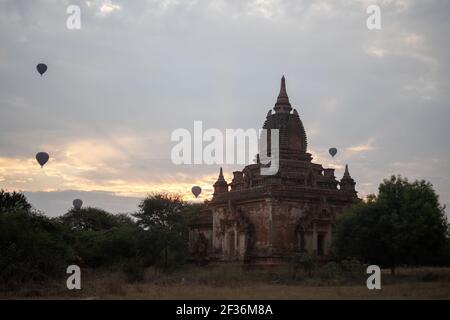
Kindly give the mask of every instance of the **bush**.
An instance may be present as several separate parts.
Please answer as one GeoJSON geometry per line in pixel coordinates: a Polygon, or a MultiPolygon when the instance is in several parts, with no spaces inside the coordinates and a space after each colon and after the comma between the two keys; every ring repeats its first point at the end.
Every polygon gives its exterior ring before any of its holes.
{"type": "Polygon", "coordinates": [[[445,261],[445,257],[442,253],[448,239],[448,230],[444,207],[439,204],[438,197],[430,183],[423,181],[416,181],[411,183],[406,179],[393,176],[389,180],[385,180],[379,187],[379,193],[377,197],[371,196],[370,201],[358,203],[338,217],[336,224],[336,233],[334,239],[334,245],[340,258],[350,256],[355,257],[366,263],[379,265],[381,267],[390,267],[394,274],[396,265],[428,265],[437,263],[438,256],[440,261],[445,261]]]}
{"type": "Polygon", "coordinates": [[[98,208],[86,207],[88,208],[76,209],[72,209],[64,215],[58,219],[72,230],[83,231],[95,231],[108,230],[114,227],[118,227],[122,225],[133,224],[131,219],[125,215],[114,215],[103,210],[98,208]]]}
{"type": "Polygon", "coordinates": [[[290,260],[290,267],[292,275],[294,279],[300,279],[302,276],[302,274],[306,274],[308,277],[312,277],[315,265],[315,262],[312,256],[306,253],[297,253],[292,256],[290,260]]]}
{"type": "Polygon", "coordinates": [[[98,231],[84,231],[76,233],[76,241],[74,247],[76,251],[81,258],[87,265],[92,267],[107,266],[118,264],[127,259],[134,258],[138,255],[139,235],[140,230],[136,227],[124,226],[114,227],[108,230],[98,231]]]}
{"type": "Polygon", "coordinates": [[[145,271],[145,267],[143,261],[140,259],[130,259],[124,263],[122,269],[125,274],[126,274],[128,282],[133,282],[142,281],[144,278],[145,271]]]}
{"type": "Polygon", "coordinates": [[[5,212],[26,211],[30,211],[31,207],[31,205],[23,194],[15,192],[7,192],[2,189],[0,191],[0,211],[5,212]]]}
{"type": "Polygon", "coordinates": [[[441,278],[438,274],[431,272],[427,272],[427,273],[419,277],[419,280],[425,282],[436,282],[441,280],[441,278]]]}
{"type": "Polygon", "coordinates": [[[352,258],[348,258],[341,261],[341,264],[343,275],[346,279],[359,279],[365,277],[366,277],[366,266],[356,259],[352,258]]]}
{"type": "Polygon", "coordinates": [[[145,230],[144,243],[153,242],[140,250],[141,256],[145,259],[147,263],[151,263],[164,270],[170,272],[177,268],[186,261],[188,254],[187,238],[188,232],[188,225],[189,219],[195,216],[201,208],[197,205],[192,205],[183,201],[179,195],[167,194],[151,194],[141,202],[139,206],[140,210],[133,215],[138,226],[145,230]]]}
{"type": "Polygon", "coordinates": [[[61,276],[65,275],[65,270],[67,262],[75,255],[70,245],[71,238],[64,226],[59,223],[40,214],[23,210],[9,212],[0,212],[0,283],[10,286],[28,281],[44,281],[51,277],[60,275],[61,276]]]}
{"type": "Polygon", "coordinates": [[[338,279],[342,278],[343,274],[342,266],[339,263],[335,262],[328,262],[328,263],[321,267],[319,271],[319,277],[323,279],[338,279]]]}

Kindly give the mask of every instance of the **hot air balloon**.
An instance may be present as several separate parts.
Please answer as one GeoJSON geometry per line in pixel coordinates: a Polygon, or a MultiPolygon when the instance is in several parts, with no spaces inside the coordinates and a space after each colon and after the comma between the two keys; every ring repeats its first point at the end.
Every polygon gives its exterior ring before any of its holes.
{"type": "Polygon", "coordinates": [[[337,149],[333,147],[334,148],[330,148],[329,151],[330,154],[333,158],[337,153],[337,149]]]}
{"type": "Polygon", "coordinates": [[[39,63],[36,67],[37,70],[41,76],[45,73],[47,69],[47,65],[43,63],[39,63]]]}
{"type": "Polygon", "coordinates": [[[202,190],[201,187],[197,186],[193,186],[191,190],[195,197],[197,198],[200,194],[202,190]]]}
{"type": "Polygon", "coordinates": [[[41,168],[46,164],[49,159],[49,154],[45,152],[40,152],[36,154],[36,158],[37,162],[41,165],[41,168]]]}
{"type": "Polygon", "coordinates": [[[77,199],[73,200],[73,205],[76,210],[80,210],[82,206],[83,202],[81,199],[77,199]]]}

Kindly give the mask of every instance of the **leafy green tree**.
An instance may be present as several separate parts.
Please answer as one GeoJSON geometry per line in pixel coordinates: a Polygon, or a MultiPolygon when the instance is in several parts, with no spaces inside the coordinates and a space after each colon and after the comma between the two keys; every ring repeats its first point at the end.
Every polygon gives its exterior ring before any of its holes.
{"type": "Polygon", "coordinates": [[[176,230],[179,226],[183,225],[184,218],[182,214],[185,204],[179,195],[177,195],[166,193],[160,193],[156,194],[151,194],[139,204],[139,211],[133,215],[137,220],[138,225],[145,229],[157,229],[176,230]]]}
{"type": "Polygon", "coordinates": [[[23,209],[19,210],[15,209],[11,211],[0,210],[0,284],[5,288],[29,281],[43,281],[47,279],[58,275],[64,276],[68,261],[72,258],[74,253],[70,245],[70,238],[65,227],[54,219],[51,219],[33,211],[23,209]]]}
{"type": "Polygon", "coordinates": [[[378,197],[371,197],[369,201],[357,204],[339,217],[337,221],[336,232],[334,243],[338,254],[342,257],[352,256],[369,263],[390,267],[394,274],[396,265],[421,265],[435,262],[446,243],[448,235],[448,229],[444,208],[439,203],[438,198],[431,184],[422,180],[411,183],[406,179],[392,176],[389,180],[385,180],[379,187],[378,197]]]}
{"type": "Polygon", "coordinates": [[[117,265],[123,263],[126,259],[136,258],[138,254],[138,241],[141,231],[129,215],[123,214],[112,214],[97,208],[88,207],[80,209],[72,209],[60,218],[59,221],[69,228],[74,236],[74,241],[73,246],[81,262],[93,267],[117,265]]]}
{"type": "Polygon", "coordinates": [[[74,245],[75,250],[83,262],[92,267],[109,266],[119,265],[130,259],[135,259],[139,257],[138,250],[141,230],[136,226],[128,225],[122,225],[113,227],[107,230],[93,231],[92,230],[80,231],[76,232],[76,239],[74,245]]]}
{"type": "Polygon", "coordinates": [[[184,262],[187,252],[187,226],[189,219],[198,209],[183,201],[179,195],[164,193],[150,195],[140,203],[138,212],[133,215],[136,219],[139,226],[146,231],[143,243],[149,244],[143,249],[144,254],[166,270],[168,270],[184,262]]]}
{"type": "Polygon", "coordinates": [[[131,218],[124,214],[116,215],[109,213],[104,210],[96,208],[90,207],[78,209],[72,209],[60,218],[61,222],[69,226],[72,230],[81,231],[94,231],[107,230],[125,224],[131,225],[133,222],[131,218]]]}
{"type": "Polygon", "coordinates": [[[21,193],[14,192],[10,192],[4,191],[5,190],[0,190],[0,211],[7,212],[9,212],[19,210],[23,210],[27,211],[31,209],[31,205],[28,202],[25,196],[21,193]]]}

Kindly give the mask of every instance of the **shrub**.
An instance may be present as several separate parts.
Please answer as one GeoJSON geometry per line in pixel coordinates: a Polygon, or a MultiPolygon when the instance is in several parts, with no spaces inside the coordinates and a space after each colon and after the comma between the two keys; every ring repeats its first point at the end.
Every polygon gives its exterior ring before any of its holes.
{"type": "Polygon", "coordinates": [[[445,260],[444,255],[441,254],[448,240],[448,230],[444,207],[439,204],[438,197],[430,183],[423,181],[410,182],[404,178],[392,176],[389,180],[385,180],[379,187],[379,195],[371,198],[369,202],[362,202],[350,208],[337,218],[334,244],[339,257],[353,256],[366,263],[378,265],[382,267],[390,267],[394,274],[396,265],[420,265],[435,264],[438,256],[442,255],[441,261],[445,260]]]}
{"type": "Polygon", "coordinates": [[[362,277],[365,277],[365,269],[366,271],[365,265],[356,259],[352,258],[348,258],[341,261],[341,265],[343,274],[344,277],[348,279],[358,279],[362,277]]]}
{"type": "Polygon", "coordinates": [[[333,262],[329,262],[320,268],[319,275],[320,278],[325,279],[341,279],[343,274],[342,267],[339,263],[332,261],[333,262]]]}
{"type": "Polygon", "coordinates": [[[118,264],[128,259],[136,257],[138,254],[139,234],[140,230],[136,227],[124,226],[114,227],[108,230],[98,231],[85,231],[77,232],[76,237],[75,249],[82,260],[92,267],[106,266],[118,264]]]}
{"type": "Polygon", "coordinates": [[[9,212],[0,212],[0,283],[13,286],[28,281],[44,281],[51,277],[59,275],[61,276],[65,275],[65,269],[69,260],[74,256],[74,252],[69,244],[71,239],[66,229],[61,224],[38,213],[24,210],[9,212]]]}
{"type": "Polygon", "coordinates": [[[304,253],[297,253],[292,256],[290,260],[290,267],[293,278],[296,279],[301,278],[301,274],[305,274],[309,277],[311,277],[315,266],[315,262],[313,258],[310,254],[304,253]]]}
{"type": "Polygon", "coordinates": [[[128,282],[134,282],[141,281],[144,279],[145,269],[143,261],[140,259],[135,259],[130,259],[124,263],[122,268],[123,272],[126,274],[128,282]]]}

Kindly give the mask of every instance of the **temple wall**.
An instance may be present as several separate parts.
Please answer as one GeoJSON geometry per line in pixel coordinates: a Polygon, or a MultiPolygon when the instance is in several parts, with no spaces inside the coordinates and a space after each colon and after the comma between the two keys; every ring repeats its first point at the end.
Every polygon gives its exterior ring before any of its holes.
{"type": "Polygon", "coordinates": [[[200,226],[190,227],[189,230],[189,243],[188,241],[189,247],[189,252],[193,253],[195,244],[197,242],[199,235],[200,232],[204,235],[208,242],[208,252],[212,254],[212,230],[209,226],[205,225],[207,226],[200,226]]]}
{"type": "MultiPolygon", "coordinates": [[[[243,260],[246,252],[247,238],[249,235],[235,223],[225,223],[228,212],[228,208],[224,206],[218,206],[212,209],[213,215],[213,229],[212,240],[213,252],[216,258],[227,260],[243,260]]],[[[269,206],[266,201],[262,201],[255,203],[239,205],[233,209],[235,210],[240,209],[245,215],[253,226],[253,244],[254,252],[260,254],[265,255],[270,254],[271,240],[269,231],[271,223],[269,211],[269,206]]]]}
{"type": "Polygon", "coordinates": [[[222,240],[223,238],[221,230],[221,226],[220,222],[225,216],[225,212],[223,207],[217,207],[212,209],[213,221],[212,243],[213,247],[213,254],[216,255],[221,255],[223,254],[222,245],[222,240]]]}
{"type": "Polygon", "coordinates": [[[274,206],[273,213],[274,225],[274,236],[273,247],[274,253],[283,255],[292,253],[293,251],[297,249],[298,244],[296,232],[297,226],[299,219],[307,215],[308,213],[308,208],[305,208],[305,203],[293,202],[277,201],[274,206]]]}
{"type": "Polygon", "coordinates": [[[231,212],[228,206],[222,204],[213,207],[212,251],[215,257],[220,260],[244,260],[248,243],[248,235],[242,226],[239,226],[238,219],[234,215],[238,211],[243,213],[253,227],[251,257],[259,259],[287,257],[298,251],[304,251],[314,255],[331,255],[334,217],[342,211],[343,205],[324,204],[318,199],[312,202],[265,199],[257,202],[245,203],[234,203],[231,212]]]}

